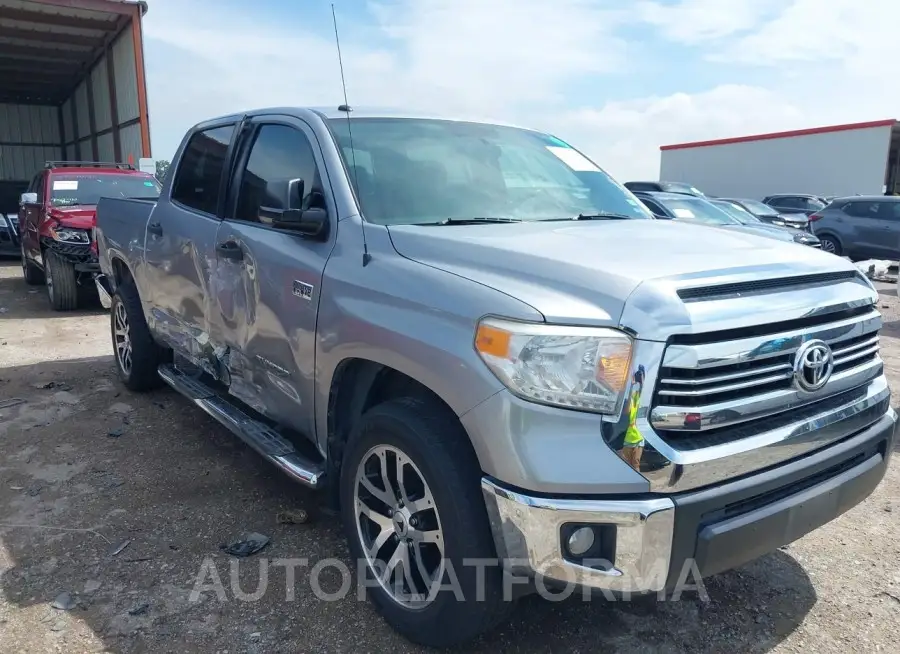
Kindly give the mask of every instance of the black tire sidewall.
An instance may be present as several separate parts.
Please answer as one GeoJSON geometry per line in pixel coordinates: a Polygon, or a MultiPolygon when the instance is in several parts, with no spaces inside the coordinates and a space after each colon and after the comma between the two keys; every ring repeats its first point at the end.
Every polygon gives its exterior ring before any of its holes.
{"type": "Polygon", "coordinates": [[[53,309],[58,311],[75,310],[78,305],[78,289],[76,273],[73,265],[63,259],[53,251],[46,251],[44,255],[45,263],[45,277],[52,278],[53,297],[50,297],[48,285],[48,298],[53,309]]]}
{"type": "MultiPolygon", "coordinates": [[[[473,637],[491,626],[493,621],[484,614],[496,611],[497,600],[502,597],[502,577],[497,566],[481,570],[483,593],[478,595],[478,570],[473,566],[463,566],[464,559],[496,559],[496,553],[480,488],[481,473],[473,454],[468,457],[469,442],[459,444],[465,447],[434,447],[419,414],[429,408],[427,403],[421,407],[395,400],[371,409],[363,418],[358,430],[352,435],[345,454],[340,481],[342,517],[353,560],[352,571],[363,570],[370,582],[366,590],[369,598],[389,623],[411,640],[430,645],[449,645],[473,637]],[[390,445],[399,449],[414,462],[430,487],[441,521],[446,559],[453,570],[465,601],[457,601],[453,590],[442,590],[429,606],[419,611],[403,608],[372,580],[373,572],[367,567],[357,531],[354,503],[354,489],[357,467],[363,455],[376,445],[390,445]]],[[[452,432],[459,421],[452,415],[452,422],[444,421],[445,432],[452,432]]],[[[445,573],[443,583],[446,588],[455,584],[454,579],[445,573]]],[[[442,424],[431,421],[430,428],[442,424]]]]}
{"type": "Polygon", "coordinates": [[[819,236],[821,242],[828,242],[833,243],[834,249],[828,252],[838,255],[841,255],[842,249],[840,244],[837,239],[829,235],[819,236]]]}
{"type": "Polygon", "coordinates": [[[117,287],[113,294],[110,309],[110,334],[116,368],[123,383],[129,390],[140,392],[153,389],[161,385],[161,380],[158,374],[158,366],[163,360],[163,351],[153,338],[146,322],[138,292],[131,281],[117,287]],[[123,306],[128,323],[131,346],[131,370],[128,374],[122,368],[116,348],[115,333],[115,318],[116,310],[119,305],[123,306]]]}

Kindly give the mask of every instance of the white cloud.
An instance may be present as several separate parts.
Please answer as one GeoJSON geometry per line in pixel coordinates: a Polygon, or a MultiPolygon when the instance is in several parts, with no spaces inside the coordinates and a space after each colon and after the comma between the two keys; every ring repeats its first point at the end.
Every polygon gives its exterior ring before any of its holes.
{"type": "MultiPolygon", "coordinates": [[[[885,0],[684,0],[678,3],[643,0],[623,10],[618,0],[454,0],[379,0],[365,17],[338,10],[350,103],[491,116],[549,130],[580,147],[619,178],[656,177],[660,144],[891,117],[900,114],[900,90],[892,80],[898,54],[885,0]],[[684,78],[694,91],[627,98],[617,88],[632,75],[654,80],[644,58],[667,58],[672,47],[694,68],[661,67],[660,82],[684,78]],[[586,103],[575,90],[593,89],[602,100],[586,103]],[[694,81],[697,73],[714,82],[698,89],[694,81]]],[[[193,123],[212,116],[260,106],[335,105],[343,101],[331,22],[313,26],[278,21],[250,8],[237,10],[208,0],[153,0],[145,20],[154,154],[170,157],[184,131],[193,123]]]]}
{"type": "Polygon", "coordinates": [[[667,39],[692,45],[753,29],[777,7],[783,6],[783,0],[684,0],[677,4],[666,4],[657,1],[641,0],[635,4],[634,9],[640,18],[648,23],[657,27],[667,39]]]}

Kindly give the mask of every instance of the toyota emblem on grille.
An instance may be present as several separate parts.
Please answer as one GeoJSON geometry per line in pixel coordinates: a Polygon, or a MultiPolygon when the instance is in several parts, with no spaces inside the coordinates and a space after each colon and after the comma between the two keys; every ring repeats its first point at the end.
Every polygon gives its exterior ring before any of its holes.
{"type": "Polygon", "coordinates": [[[834,361],[831,349],[823,340],[812,340],[803,344],[795,355],[793,378],[797,387],[803,391],[812,392],[821,389],[828,381],[833,371],[834,361]]]}

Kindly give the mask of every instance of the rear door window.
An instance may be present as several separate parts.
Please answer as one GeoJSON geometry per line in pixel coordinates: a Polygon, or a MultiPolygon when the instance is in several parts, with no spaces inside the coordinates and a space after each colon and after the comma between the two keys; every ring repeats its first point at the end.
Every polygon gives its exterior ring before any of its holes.
{"type": "Polygon", "coordinates": [[[213,215],[217,214],[223,174],[229,148],[234,132],[235,125],[226,125],[198,132],[191,137],[185,149],[173,181],[172,200],[194,210],[213,215]]]}

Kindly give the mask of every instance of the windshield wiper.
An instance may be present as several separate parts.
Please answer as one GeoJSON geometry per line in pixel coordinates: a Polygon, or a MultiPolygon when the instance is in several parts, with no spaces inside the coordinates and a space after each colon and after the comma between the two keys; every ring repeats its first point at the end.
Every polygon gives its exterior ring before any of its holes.
{"type": "Polygon", "coordinates": [[[521,222],[521,219],[500,217],[467,217],[463,218],[447,218],[437,222],[431,223],[424,223],[428,225],[466,225],[484,223],[516,223],[521,222]]]}
{"type": "Polygon", "coordinates": [[[596,213],[588,214],[581,213],[571,219],[574,220],[604,220],[608,219],[613,220],[630,220],[634,218],[633,216],[612,212],[600,212],[596,213]]]}
{"type": "Polygon", "coordinates": [[[612,212],[598,212],[596,213],[582,213],[572,217],[545,219],[548,221],[568,221],[591,220],[631,220],[636,218],[633,216],[612,212]]]}

